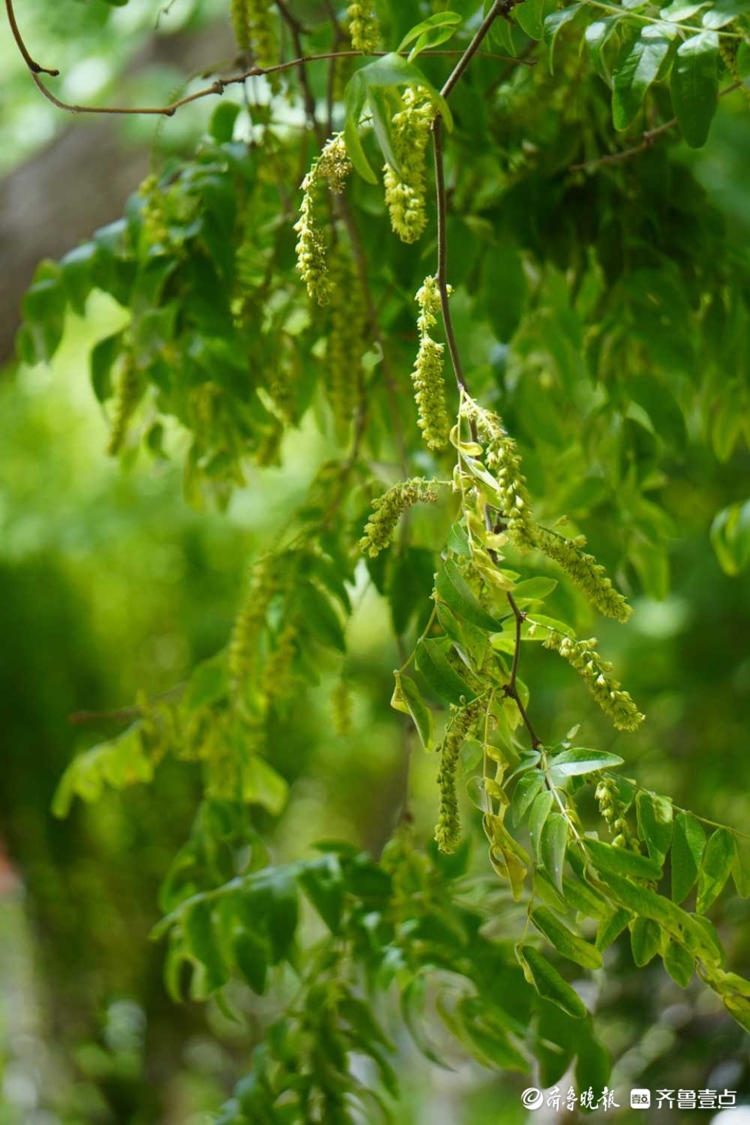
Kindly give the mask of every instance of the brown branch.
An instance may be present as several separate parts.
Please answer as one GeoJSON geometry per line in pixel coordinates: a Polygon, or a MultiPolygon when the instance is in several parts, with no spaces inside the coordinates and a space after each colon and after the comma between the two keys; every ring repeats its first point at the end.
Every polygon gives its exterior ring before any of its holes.
{"type": "Polygon", "coordinates": [[[514,7],[517,0],[495,0],[480,26],[468,46],[463,52],[456,66],[442,88],[441,93],[443,97],[447,98],[452,90],[460,79],[488,33],[496,18],[501,14],[507,14],[514,7]]]}
{"type": "Polygon", "coordinates": [[[21,54],[28,68],[32,74],[46,73],[51,76],[56,76],[60,73],[58,69],[54,69],[43,67],[32,58],[26,47],[20,32],[15,16],[12,0],[5,0],[7,14],[12,33],[21,54]]]}
{"type": "MultiPolygon", "coordinates": [[[[447,209],[442,142],[443,119],[438,115],[433,124],[433,146],[436,189],[438,257],[436,279],[440,295],[442,317],[449,351],[456,381],[460,389],[468,391],[457,346],[450,308],[447,275],[447,252],[446,213],[447,209]]],[[[441,89],[442,96],[447,98],[460,79],[488,33],[494,21],[500,14],[514,6],[514,0],[495,0],[492,6],[452,72],[441,89]]]]}
{"type": "MultiPolygon", "coordinates": [[[[678,125],[678,119],[675,117],[651,130],[644,132],[639,143],[633,147],[609,154],[603,155],[590,161],[570,166],[569,172],[592,172],[605,165],[616,165],[642,153],[652,146],[656,138],[678,125]]],[[[718,98],[723,97],[742,87],[742,83],[738,81],[718,93],[718,98]]]]}
{"type": "MultiPolygon", "coordinates": [[[[389,53],[381,51],[367,53],[355,50],[336,51],[303,56],[267,67],[254,66],[236,75],[226,78],[218,79],[209,86],[162,106],[133,107],[129,106],[93,106],[66,102],[56,96],[39,77],[40,72],[56,76],[60,71],[41,67],[31,58],[20,35],[12,13],[11,0],[6,0],[6,6],[16,42],[37,87],[44,97],[58,109],[75,114],[172,116],[183,106],[208,96],[221,96],[228,86],[245,82],[248,78],[264,76],[282,72],[314,62],[350,58],[382,57],[389,53]]],[[[524,60],[513,59],[505,55],[487,53],[484,57],[527,65],[531,65],[524,60]]],[[[423,53],[434,56],[454,56],[460,51],[435,49],[423,53]]]]}
{"type": "MultiPolygon", "coordinates": [[[[85,725],[90,723],[109,722],[125,723],[143,716],[143,708],[136,705],[118,709],[99,711],[92,711],[84,710],[72,713],[68,718],[69,723],[76,725],[85,725]]],[[[166,691],[153,697],[149,702],[153,703],[164,702],[179,698],[188,684],[184,682],[175,685],[166,691]]]]}

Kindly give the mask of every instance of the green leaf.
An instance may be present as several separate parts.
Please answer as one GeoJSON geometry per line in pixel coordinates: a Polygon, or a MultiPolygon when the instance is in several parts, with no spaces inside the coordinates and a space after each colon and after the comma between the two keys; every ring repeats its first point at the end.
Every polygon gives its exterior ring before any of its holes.
{"type": "Polygon", "coordinates": [[[584,775],[604,769],[615,768],[623,764],[624,759],[617,755],[606,751],[593,750],[579,747],[562,751],[548,758],[548,772],[552,783],[557,786],[561,785],[566,779],[572,776],[584,775]]]}
{"type": "Polygon", "coordinates": [[[408,62],[413,61],[423,50],[437,46],[449,40],[455,33],[459,26],[463,21],[463,16],[459,13],[450,11],[436,13],[412,27],[402,40],[398,48],[400,54],[411,43],[415,44],[408,56],[408,62]]]}
{"type": "Polygon", "coordinates": [[[719,38],[715,32],[708,31],[694,35],[679,46],[671,72],[671,97],[681,132],[687,144],[694,149],[705,145],[717,105],[718,86],[719,38]]]}
{"type": "Polygon", "coordinates": [[[648,415],[656,434],[669,446],[679,451],[684,449],[687,439],[686,425],[682,411],[675,398],[661,380],[653,376],[638,374],[628,378],[625,384],[625,388],[633,402],[637,403],[648,415]]]}
{"type": "Polygon", "coordinates": [[[436,583],[437,594],[458,616],[459,620],[464,619],[476,626],[490,632],[496,632],[502,628],[501,623],[487,613],[481,606],[466,582],[456,564],[450,560],[446,560],[438,571],[436,583]]]}
{"type": "Polygon", "coordinates": [[[493,1017],[495,1013],[480,1000],[471,996],[465,996],[459,1001],[458,1010],[461,1021],[459,1030],[461,1041],[466,1044],[474,1056],[485,1065],[497,1070],[511,1069],[526,1072],[528,1065],[526,1060],[511,1044],[503,1027],[499,1025],[499,1021],[493,1017]]]}
{"type": "Polygon", "coordinates": [[[396,709],[409,715],[414,723],[421,742],[425,750],[431,750],[433,745],[433,730],[432,715],[423,700],[416,684],[412,679],[397,670],[394,674],[396,682],[391,704],[396,709]]]}
{"type": "Polygon", "coordinates": [[[266,991],[268,962],[268,948],[266,942],[257,934],[249,930],[245,930],[234,937],[232,945],[232,953],[237,967],[252,989],[258,994],[262,994],[266,991]]]}
{"type": "Polygon", "coordinates": [[[606,1047],[591,1035],[584,1035],[578,1040],[575,1073],[576,1082],[580,1091],[590,1088],[596,1091],[603,1090],[609,1081],[612,1067],[610,1054],[606,1047]]]}
{"type": "Polygon", "coordinates": [[[734,839],[730,832],[723,828],[717,828],[708,840],[698,874],[696,906],[698,913],[705,913],[721,892],[731,872],[735,857],[735,848],[734,839]]]}
{"type": "Polygon", "coordinates": [[[262,887],[267,892],[269,907],[267,921],[268,930],[271,946],[271,962],[276,964],[288,956],[293,943],[299,918],[299,910],[294,871],[289,868],[270,868],[267,877],[262,880],[262,887]]]}
{"type": "Polygon", "coordinates": [[[513,588],[513,597],[517,604],[521,606],[543,599],[553,592],[558,585],[557,580],[543,576],[539,576],[517,583],[513,588]]]}
{"type": "Polygon", "coordinates": [[[667,971],[672,978],[681,988],[688,988],[695,969],[695,958],[681,943],[669,940],[663,955],[663,962],[667,971]]]}
{"type": "Polygon", "coordinates": [[[569,908],[587,917],[594,918],[604,918],[608,913],[607,901],[586,882],[576,876],[564,875],[563,880],[562,893],[569,908]]]}
{"type": "Polygon", "coordinates": [[[654,793],[640,791],[636,798],[636,809],[640,836],[646,843],[650,857],[662,867],[672,841],[673,831],[673,809],[671,801],[654,793]]]}
{"type": "Polygon", "coordinates": [[[456,554],[462,557],[471,557],[471,550],[466,529],[462,523],[456,522],[451,526],[447,540],[447,547],[456,554]]]}
{"type": "Polygon", "coordinates": [[[722,569],[731,577],[746,569],[750,561],[750,499],[741,504],[737,503],[719,511],[713,521],[710,534],[712,544],[722,569]]]}
{"type": "Polygon", "coordinates": [[[531,38],[537,41],[543,39],[544,7],[544,0],[525,0],[514,7],[513,12],[514,17],[524,32],[531,38]]]}
{"type": "Polygon", "coordinates": [[[332,933],[337,933],[340,926],[344,905],[344,889],[339,861],[334,854],[326,854],[319,860],[305,866],[298,876],[298,881],[306,895],[332,933]]]}
{"type": "Polygon", "coordinates": [[[401,993],[401,1012],[407,1028],[410,1033],[415,1044],[421,1053],[432,1062],[444,1069],[453,1070],[450,1066],[440,1058],[430,1041],[424,1029],[423,1009],[425,988],[425,981],[423,976],[419,975],[412,977],[401,993]]]}
{"type": "Polygon", "coordinates": [[[216,107],[211,117],[209,131],[214,140],[221,144],[232,141],[235,122],[241,110],[241,106],[237,102],[223,101],[216,107]]]}
{"type": "Polygon", "coordinates": [[[540,852],[542,865],[560,891],[562,888],[563,873],[568,834],[568,827],[565,819],[561,813],[553,812],[547,818],[541,831],[540,852]]]}
{"type": "Polygon", "coordinates": [[[226,657],[223,652],[213,657],[196,665],[191,674],[187,689],[183,698],[183,704],[187,709],[192,711],[216,702],[227,694],[228,686],[228,673],[226,657]]]}
{"type": "Polygon", "coordinates": [[[356,116],[357,120],[371,88],[411,86],[423,90],[442,117],[448,130],[452,130],[453,124],[451,113],[446,101],[417,66],[395,53],[390,53],[357,70],[348,83],[345,98],[347,105],[347,116],[356,116]]]}
{"type": "Polygon", "coordinates": [[[737,18],[750,13],[750,0],[715,0],[704,14],[701,21],[704,27],[711,30],[717,30],[727,25],[737,18]]]}
{"type": "Polygon", "coordinates": [[[62,269],[58,263],[44,260],[36,269],[33,282],[24,295],[21,306],[31,352],[23,357],[28,363],[48,362],[52,359],[62,338],[67,300],[62,283],[62,269]]]}
{"type": "Polygon", "coordinates": [[[397,49],[399,55],[424,32],[436,28],[451,27],[455,28],[463,22],[462,14],[452,11],[445,11],[436,13],[413,26],[402,39],[397,49]]]}
{"type": "Polygon", "coordinates": [[[735,837],[735,848],[736,854],[732,869],[732,877],[738,894],[744,898],[750,897],[750,842],[744,838],[735,837]]]}
{"type": "Polygon", "coordinates": [[[205,968],[205,986],[208,993],[212,992],[221,987],[227,982],[229,976],[227,968],[222,957],[213,922],[213,908],[210,900],[200,899],[183,912],[182,923],[188,951],[205,968]]]}
{"type": "Polygon", "coordinates": [[[298,591],[297,596],[299,600],[300,608],[307,626],[316,639],[323,644],[344,652],[346,648],[346,644],[342,625],[328,598],[315,586],[307,581],[298,591]]]}
{"type": "Polygon", "coordinates": [[[112,367],[122,348],[124,332],[120,331],[100,340],[93,348],[90,354],[90,374],[92,386],[97,399],[101,404],[113,394],[111,375],[112,367]]]}
{"type": "Polygon", "coordinates": [[[660,926],[652,919],[638,916],[631,925],[631,949],[635,965],[642,968],[649,963],[660,950],[662,942],[662,932],[660,926]]]}
{"type": "Polygon", "coordinates": [[[549,910],[544,907],[539,907],[531,911],[530,916],[533,923],[561,955],[587,969],[596,969],[601,967],[602,963],[601,953],[592,945],[584,940],[574,933],[549,910]]]}
{"type": "MultiPolygon", "coordinates": [[[[525,772],[519,779],[515,786],[511,800],[511,811],[515,825],[519,826],[523,823],[527,813],[536,798],[544,786],[544,776],[538,769],[531,772],[525,772]]],[[[530,766],[534,765],[533,761],[530,766]]]]}
{"type": "Polygon", "coordinates": [[[745,1031],[750,1032],[750,1000],[741,996],[731,995],[723,997],[723,1001],[727,1010],[745,1031]]]}
{"type": "Polygon", "coordinates": [[[482,280],[482,306],[492,331],[501,343],[508,343],[519,325],[525,306],[527,294],[527,282],[518,245],[506,237],[499,245],[489,245],[484,258],[482,280]]]}
{"type": "Polygon", "coordinates": [[[674,835],[671,856],[671,898],[677,903],[682,902],[687,896],[696,881],[706,841],[706,834],[700,823],[689,813],[681,813],[675,818],[674,835]]]}
{"type": "Polygon", "coordinates": [[[262,805],[273,816],[279,815],[285,806],[288,796],[288,782],[279,774],[262,758],[254,755],[243,763],[242,776],[242,797],[245,802],[262,805]]]}
{"type": "Polygon", "coordinates": [[[631,920],[631,912],[620,907],[612,909],[601,921],[597,931],[596,946],[601,952],[609,947],[623,931],[631,920]]]}
{"type": "Polygon", "coordinates": [[[575,3],[558,11],[553,12],[545,17],[543,27],[543,37],[548,53],[548,64],[551,75],[554,70],[554,53],[557,36],[564,26],[573,20],[579,12],[584,9],[584,5],[580,3],[575,3]]]}
{"type": "Polygon", "coordinates": [[[584,29],[584,40],[594,68],[609,84],[610,74],[606,64],[604,51],[609,42],[615,35],[622,21],[622,16],[619,14],[595,20],[584,29]]]}
{"type": "Polygon", "coordinates": [[[653,860],[623,848],[616,848],[609,844],[587,838],[583,841],[586,850],[594,866],[601,872],[625,876],[652,881],[661,877],[661,865],[653,860]]]}
{"type": "Polygon", "coordinates": [[[521,945],[518,950],[519,961],[524,969],[524,973],[529,983],[533,985],[541,996],[555,1004],[573,1018],[582,1019],[587,1016],[587,1009],[578,995],[548,960],[531,945],[521,945]]]}
{"type": "Polygon", "coordinates": [[[713,942],[708,939],[706,933],[693,917],[668,899],[647,887],[634,884],[628,880],[612,873],[608,873],[601,878],[612,897],[633,914],[650,918],[657,922],[672,936],[683,942],[696,952],[712,961],[716,957],[713,942]]]}
{"type": "Polygon", "coordinates": [[[612,99],[613,122],[616,129],[620,131],[627,129],[641,108],[647,91],[655,79],[671,47],[675,29],[666,23],[645,26],[634,43],[627,42],[623,48],[615,66],[612,99]]]}
{"type": "Polygon", "coordinates": [[[529,830],[533,849],[538,862],[542,862],[540,851],[542,830],[551,811],[554,801],[553,794],[546,789],[536,797],[530,807],[528,818],[529,830]]]}
{"type": "Polygon", "coordinates": [[[406,631],[413,617],[430,607],[429,596],[432,590],[434,571],[434,556],[432,552],[423,548],[409,547],[398,555],[389,571],[387,586],[387,593],[394,630],[399,637],[406,631]]]}
{"type": "Polygon", "coordinates": [[[348,156],[356,172],[367,182],[374,185],[379,182],[367,159],[360,137],[357,121],[351,116],[347,116],[344,125],[343,134],[348,156]]]}
{"type": "Polygon", "coordinates": [[[476,694],[470,687],[452,668],[446,656],[452,646],[446,637],[421,639],[416,648],[416,667],[431,689],[441,698],[450,703],[459,704],[463,697],[467,702],[476,698],[476,694]]]}

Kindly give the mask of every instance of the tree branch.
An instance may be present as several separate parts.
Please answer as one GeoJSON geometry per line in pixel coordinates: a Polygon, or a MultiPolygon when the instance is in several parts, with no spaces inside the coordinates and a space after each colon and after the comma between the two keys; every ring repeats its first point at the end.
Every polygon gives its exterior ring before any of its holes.
{"type": "Polygon", "coordinates": [[[21,54],[30,72],[35,75],[41,73],[45,73],[51,76],[56,76],[60,73],[58,69],[54,69],[43,67],[34,60],[28,51],[21,35],[15,16],[12,0],[5,0],[6,10],[12,33],[21,54]]]}
{"type": "MultiPolygon", "coordinates": [[[[574,165],[569,168],[569,172],[595,172],[599,167],[609,165],[616,165],[645,151],[652,146],[656,138],[675,127],[679,120],[675,117],[651,130],[644,132],[639,143],[633,147],[609,154],[605,154],[590,161],[574,165]]],[[[723,97],[742,87],[742,83],[738,81],[718,93],[718,98],[723,97]]]]}
{"type": "MultiPolygon", "coordinates": [[[[245,82],[248,78],[257,77],[283,72],[312,62],[350,58],[382,57],[388,53],[382,51],[367,53],[356,50],[334,51],[300,57],[266,67],[254,66],[236,75],[215,80],[212,84],[163,106],[134,107],[130,106],[93,106],[67,102],[57,97],[39,77],[41,73],[53,76],[59,75],[59,70],[43,67],[34,60],[25,45],[16,21],[11,0],[5,0],[7,14],[14,39],[36,85],[43,96],[58,109],[75,114],[172,116],[183,106],[208,96],[221,96],[228,86],[245,82]]],[[[453,56],[462,52],[454,49],[434,49],[423,53],[434,56],[453,56]]],[[[525,60],[513,59],[505,55],[487,53],[485,57],[526,65],[531,65],[525,60]]],[[[297,21],[292,17],[294,28],[298,29],[297,21]]]]}

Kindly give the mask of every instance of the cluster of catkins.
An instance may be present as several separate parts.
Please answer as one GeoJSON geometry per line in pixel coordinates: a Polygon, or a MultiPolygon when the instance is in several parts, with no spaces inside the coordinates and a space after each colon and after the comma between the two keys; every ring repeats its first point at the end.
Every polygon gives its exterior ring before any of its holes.
{"type": "Polygon", "coordinates": [[[367,54],[376,51],[380,43],[380,29],[379,24],[372,1],[363,3],[353,2],[348,4],[347,11],[347,27],[353,48],[367,54]]]}
{"type": "Polygon", "coordinates": [[[431,276],[425,279],[416,296],[420,311],[417,323],[420,336],[419,348],[412,373],[412,381],[418,413],[418,424],[427,447],[436,451],[447,446],[450,430],[450,420],[447,412],[443,374],[444,356],[444,345],[435,341],[430,334],[430,329],[436,324],[440,310],[440,294],[436,278],[431,276]]]}
{"type": "Polygon", "coordinates": [[[143,392],[143,386],[132,351],[128,350],[121,356],[119,366],[114,382],[113,406],[110,433],[106,451],[108,455],[115,456],[120,453],[127,436],[129,424],[143,392]]]}
{"type": "Polygon", "coordinates": [[[233,627],[230,639],[228,663],[231,683],[234,691],[241,691],[255,672],[261,635],[265,625],[268,607],[278,588],[278,560],[272,553],[258,560],[252,568],[247,593],[233,627]]]}
{"type": "Polygon", "coordinates": [[[613,676],[611,663],[602,659],[596,650],[597,639],[578,640],[563,635],[550,628],[542,642],[544,647],[556,651],[578,672],[597,703],[618,730],[631,731],[637,729],[645,718],[639,711],[630,695],[613,676]]]}
{"type": "Polygon", "coordinates": [[[449,853],[454,852],[460,841],[460,824],[456,785],[456,776],[460,751],[466,738],[477,719],[479,711],[479,702],[475,700],[456,712],[450,722],[441,746],[441,758],[438,776],[438,785],[440,797],[439,814],[434,836],[440,851],[449,853]]]}
{"type": "Polygon", "coordinates": [[[497,482],[497,497],[501,520],[511,540],[522,550],[536,548],[558,564],[571,578],[590,602],[604,615],[625,623],[633,612],[624,598],[614,587],[603,566],[583,550],[586,540],[582,535],[569,539],[537,524],[534,518],[516,444],[506,432],[498,415],[485,409],[465,394],[462,403],[462,417],[467,420],[484,447],[484,460],[497,482]]]}
{"type": "Polygon", "coordinates": [[[419,239],[427,225],[426,192],[426,165],[425,156],[436,111],[432,103],[415,89],[407,88],[402,96],[402,108],[392,119],[394,153],[398,164],[398,171],[388,163],[384,167],[385,200],[393,230],[403,242],[412,243],[419,239]]]}
{"type": "Polygon", "coordinates": [[[355,411],[361,378],[361,361],[364,348],[367,319],[363,290],[352,255],[344,243],[340,240],[329,256],[330,328],[327,344],[327,373],[326,392],[333,413],[336,432],[340,439],[345,436],[355,411]]]}
{"type": "Polygon", "coordinates": [[[614,847],[640,852],[640,846],[631,829],[625,817],[625,810],[617,795],[617,785],[614,779],[608,778],[603,778],[598,783],[595,790],[595,796],[602,816],[613,835],[612,843],[614,847]]]}
{"type": "Polygon", "coordinates": [[[305,284],[310,298],[321,305],[327,304],[330,296],[331,283],[326,264],[326,241],[316,222],[315,207],[319,187],[325,181],[334,193],[339,194],[343,191],[351,166],[342,134],[336,134],[328,140],[302,182],[303,195],[298,219],[294,226],[298,236],[296,247],[297,268],[305,284]]]}
{"type": "Polygon", "coordinates": [[[278,60],[278,50],[274,22],[274,6],[271,0],[231,0],[230,15],[236,40],[240,49],[251,51],[258,66],[265,67],[274,65],[278,60]]]}
{"type": "Polygon", "coordinates": [[[419,502],[435,503],[439,497],[434,483],[421,478],[413,478],[394,485],[383,494],[372,502],[373,512],[366,525],[360,543],[361,551],[371,557],[376,556],[391,543],[400,517],[404,512],[419,502]]]}

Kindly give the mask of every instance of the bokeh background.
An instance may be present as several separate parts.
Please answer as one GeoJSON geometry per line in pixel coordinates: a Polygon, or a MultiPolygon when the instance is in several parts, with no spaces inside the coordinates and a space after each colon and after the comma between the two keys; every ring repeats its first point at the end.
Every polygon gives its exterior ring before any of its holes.
{"type": "MultiPolygon", "coordinates": [[[[138,689],[166,692],[226,642],[248,557],[298,503],[319,462],[329,455],[312,419],[289,444],[284,469],[266,469],[239,491],[226,512],[195,511],[183,501],[179,464],[142,456],[120,465],[105,456],[107,426],[89,385],[87,355],[92,342],[116,329],[123,315],[112,302],[93,299],[84,319],[70,317],[61,350],[50,368],[18,366],[11,355],[20,297],[38,259],[59,254],[120,213],[126,196],[165,154],[190,145],[205,127],[212,107],[201,103],[164,122],[67,119],[39,98],[5,28],[0,36],[3,87],[0,129],[0,652],[0,1125],[203,1125],[230,1090],[275,1004],[236,996],[244,1021],[232,1022],[217,1006],[174,1005],[161,986],[161,947],[147,938],[159,915],[157,890],[172,857],[188,834],[199,790],[189,766],[165,766],[153,786],[110,795],[57,821],[49,807],[64,766],[77,751],[119,731],[138,689]],[[84,723],[69,720],[80,711],[115,712],[84,723]]],[[[639,782],[674,795],[676,803],[750,833],[750,575],[724,575],[708,540],[716,510],[748,496],[750,457],[742,446],[727,463],[696,441],[667,493],[672,521],[670,594],[660,601],[637,596],[629,629],[601,629],[602,641],[650,720],[637,736],[613,737],[586,703],[585,742],[622,752],[639,782]]],[[[288,715],[275,748],[275,764],[292,783],[290,806],[271,832],[275,858],[300,854],[320,837],[349,839],[377,852],[389,835],[404,791],[403,727],[387,707],[395,655],[375,593],[362,582],[350,639],[349,673],[357,689],[352,733],[344,739],[335,733],[330,697],[339,669],[327,668],[309,706],[288,715]]],[[[220,0],[132,1],[124,8],[65,0],[50,6],[39,1],[23,6],[24,32],[39,59],[62,68],[62,94],[73,99],[166,100],[204,60],[232,59],[231,40],[220,0]]],[[[626,942],[613,946],[599,1004],[605,1037],[617,1059],[614,1087],[731,1088],[750,1105],[747,1041],[710,995],[696,988],[683,993],[656,965],[635,974],[626,942]]],[[[400,1065],[406,1095],[397,1120],[404,1125],[479,1125],[544,1119],[520,1107],[519,1085],[454,1057],[452,1072],[429,1065],[403,1038],[400,1065]]],[[[750,236],[750,132],[736,102],[723,100],[705,151],[674,150],[673,160],[689,162],[740,241],[750,236]]],[[[540,724],[581,720],[581,685],[562,663],[537,653],[528,671],[540,724]]],[[[736,968],[750,967],[750,903],[727,895],[717,920],[736,968]]],[[[434,810],[433,763],[416,755],[411,773],[419,831],[428,835],[434,810]]],[[[736,1125],[750,1120],[750,1109],[730,1115],[736,1125]]],[[[673,1119],[713,1116],[682,1111],[673,1119]]]]}

